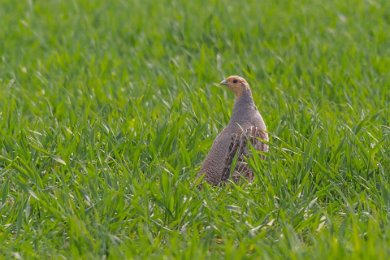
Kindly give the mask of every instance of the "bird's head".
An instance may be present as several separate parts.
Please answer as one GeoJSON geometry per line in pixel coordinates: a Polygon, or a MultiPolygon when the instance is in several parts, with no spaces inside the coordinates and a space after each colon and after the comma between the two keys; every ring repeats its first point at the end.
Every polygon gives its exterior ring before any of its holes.
{"type": "Polygon", "coordinates": [[[225,85],[226,86],[231,90],[233,91],[236,97],[237,98],[241,97],[243,93],[247,93],[248,91],[250,94],[250,90],[249,85],[245,79],[239,76],[238,76],[232,75],[234,76],[230,76],[220,82],[221,85],[225,85]]]}

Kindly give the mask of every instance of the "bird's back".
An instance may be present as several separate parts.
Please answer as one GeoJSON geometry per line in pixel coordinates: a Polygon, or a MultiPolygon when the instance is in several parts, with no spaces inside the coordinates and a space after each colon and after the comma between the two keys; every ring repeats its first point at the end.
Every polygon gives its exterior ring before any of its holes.
{"type": "Polygon", "coordinates": [[[205,180],[210,183],[216,185],[220,183],[222,177],[222,173],[225,167],[225,160],[228,155],[229,150],[229,146],[231,142],[232,136],[235,133],[228,126],[216,137],[211,148],[202,165],[202,167],[199,173],[199,176],[205,174],[205,180]]]}
{"type": "Polygon", "coordinates": [[[229,178],[232,164],[235,156],[237,156],[238,161],[233,176],[234,180],[238,180],[238,175],[243,175],[250,180],[253,178],[252,172],[249,168],[244,160],[244,156],[248,155],[247,142],[248,144],[248,139],[256,150],[267,152],[269,147],[262,140],[268,141],[268,136],[265,129],[264,122],[259,114],[258,118],[254,118],[241,125],[237,123],[231,123],[216,137],[210,150],[203,163],[203,164],[198,176],[205,175],[205,180],[211,184],[216,185],[229,178]]]}

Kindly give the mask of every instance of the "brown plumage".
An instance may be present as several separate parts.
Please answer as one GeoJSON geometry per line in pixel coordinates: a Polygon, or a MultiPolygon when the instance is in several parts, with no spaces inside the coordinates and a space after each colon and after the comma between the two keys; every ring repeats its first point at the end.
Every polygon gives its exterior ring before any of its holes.
{"type": "Polygon", "coordinates": [[[237,183],[242,176],[251,181],[253,180],[253,173],[247,164],[246,159],[250,155],[248,147],[248,141],[256,150],[268,152],[268,145],[264,142],[268,142],[268,136],[265,124],[253,100],[249,85],[243,77],[235,76],[230,76],[221,82],[222,85],[226,85],[235,95],[235,103],[232,116],[229,123],[215,139],[211,149],[204,161],[200,171],[198,177],[204,175],[204,179],[212,185],[217,185],[227,181],[230,177],[237,183]]]}

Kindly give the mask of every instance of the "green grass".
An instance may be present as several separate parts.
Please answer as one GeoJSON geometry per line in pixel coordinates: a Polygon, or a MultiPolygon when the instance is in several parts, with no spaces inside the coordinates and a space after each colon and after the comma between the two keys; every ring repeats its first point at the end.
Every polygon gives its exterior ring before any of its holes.
{"type": "Polygon", "coordinates": [[[149,0],[119,1],[71,1],[37,0],[21,1],[1,0],[0,8],[0,255],[5,258],[163,258],[197,259],[201,258],[320,259],[390,259],[390,253],[390,1],[326,1],[318,0],[286,1],[155,1],[149,0]],[[250,160],[256,176],[254,183],[197,190],[194,180],[200,165],[218,132],[227,124],[233,104],[233,94],[213,84],[231,74],[240,74],[250,82],[256,102],[267,124],[271,135],[270,150],[267,160],[250,160]]]}

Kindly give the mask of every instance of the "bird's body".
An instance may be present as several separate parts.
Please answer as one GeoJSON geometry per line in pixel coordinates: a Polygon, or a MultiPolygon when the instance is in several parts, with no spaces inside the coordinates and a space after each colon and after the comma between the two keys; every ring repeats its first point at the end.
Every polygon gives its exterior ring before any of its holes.
{"type": "Polygon", "coordinates": [[[204,179],[212,185],[217,185],[229,179],[231,174],[234,181],[238,181],[242,176],[249,180],[253,180],[253,174],[251,170],[248,166],[245,160],[249,153],[247,145],[248,141],[252,144],[255,149],[264,152],[268,151],[268,146],[263,141],[268,141],[268,137],[265,124],[253,100],[250,88],[248,84],[243,78],[236,76],[230,76],[221,83],[228,86],[235,94],[236,98],[232,115],[229,123],[215,139],[211,149],[203,163],[199,176],[205,175],[204,179]],[[235,168],[231,169],[235,162],[235,168]]]}

